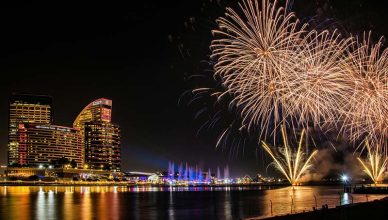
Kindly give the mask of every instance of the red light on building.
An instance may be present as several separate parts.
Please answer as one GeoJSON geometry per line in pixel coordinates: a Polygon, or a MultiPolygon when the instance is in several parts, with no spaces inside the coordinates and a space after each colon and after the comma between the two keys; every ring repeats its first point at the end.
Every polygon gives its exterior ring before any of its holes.
{"type": "Polygon", "coordinates": [[[19,124],[18,127],[18,139],[19,143],[18,148],[19,155],[18,153],[19,159],[18,157],[18,162],[20,165],[24,165],[27,164],[26,157],[27,159],[27,135],[26,131],[24,124],[19,124]]]}

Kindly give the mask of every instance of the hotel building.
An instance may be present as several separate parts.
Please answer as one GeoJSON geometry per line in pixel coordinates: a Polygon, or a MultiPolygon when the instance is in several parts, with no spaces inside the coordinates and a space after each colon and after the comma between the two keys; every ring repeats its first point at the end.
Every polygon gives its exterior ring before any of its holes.
{"type": "Polygon", "coordinates": [[[60,126],[52,125],[21,124],[19,123],[17,135],[19,148],[24,150],[19,152],[19,164],[26,164],[37,167],[43,164],[51,164],[55,161],[61,158],[67,158],[69,161],[74,160],[79,168],[83,166],[83,156],[81,153],[83,148],[81,136],[78,129],[60,126]]]}
{"type": "Polygon", "coordinates": [[[52,123],[52,98],[48,96],[18,95],[11,95],[9,102],[9,119],[8,123],[9,127],[8,132],[8,165],[17,164],[25,165],[25,157],[27,150],[24,145],[19,145],[18,134],[19,124],[43,124],[47,125],[52,123]]]}
{"type": "Polygon", "coordinates": [[[111,123],[112,100],[101,98],[87,105],[77,117],[73,124],[73,128],[61,126],[52,125],[52,99],[48,96],[24,95],[14,95],[10,97],[9,112],[8,165],[16,165],[36,167],[43,165],[50,165],[62,158],[66,158],[70,161],[75,161],[78,167],[82,167],[85,165],[92,169],[100,169],[116,171],[120,171],[121,167],[120,144],[120,130],[119,126],[111,123]]]}
{"type": "Polygon", "coordinates": [[[108,99],[102,98],[89,103],[77,117],[73,124],[73,128],[79,129],[83,139],[82,142],[84,146],[85,153],[84,161],[86,165],[93,169],[102,169],[120,171],[121,167],[121,158],[120,151],[121,147],[120,138],[120,130],[119,126],[111,123],[112,101],[108,99]]]}

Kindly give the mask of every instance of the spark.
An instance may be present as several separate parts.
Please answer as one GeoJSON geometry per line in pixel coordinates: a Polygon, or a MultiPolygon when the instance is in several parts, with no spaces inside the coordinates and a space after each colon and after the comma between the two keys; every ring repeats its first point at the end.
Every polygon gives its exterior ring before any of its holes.
{"type": "Polygon", "coordinates": [[[384,176],[383,175],[386,169],[387,164],[388,160],[388,157],[384,156],[384,155],[381,150],[381,147],[378,146],[372,149],[368,142],[366,142],[366,146],[367,152],[368,153],[367,158],[365,161],[358,157],[357,158],[364,170],[363,170],[371,179],[374,183],[375,184],[382,182],[384,176]]]}
{"type": "Polygon", "coordinates": [[[282,114],[287,114],[287,109],[284,97],[289,91],[285,82],[289,68],[299,62],[297,54],[300,49],[300,44],[306,25],[301,25],[293,12],[287,12],[284,7],[278,7],[276,0],[272,5],[268,0],[263,0],[261,5],[258,1],[245,0],[239,5],[243,15],[241,16],[231,8],[227,8],[225,16],[217,20],[219,29],[212,31],[216,37],[211,44],[212,53],[211,58],[218,60],[214,66],[216,76],[219,76],[225,89],[224,93],[228,93],[235,97],[232,101],[240,111],[244,123],[249,128],[258,125],[267,132],[271,122],[278,124],[284,121],[282,114]]]}
{"type": "Polygon", "coordinates": [[[333,109],[341,109],[347,99],[352,93],[352,83],[350,79],[340,67],[338,63],[346,58],[345,53],[346,49],[352,44],[352,38],[343,38],[336,32],[331,33],[324,31],[320,33],[313,31],[306,35],[304,47],[305,47],[299,55],[300,60],[299,64],[295,67],[295,71],[289,71],[293,75],[287,82],[289,90],[287,99],[292,107],[291,116],[297,120],[298,124],[305,127],[308,122],[320,126],[338,123],[339,113],[333,109]]]}
{"type": "MultiPolygon", "coordinates": [[[[371,43],[371,37],[364,34],[363,38],[342,36],[337,30],[327,31],[308,30],[308,24],[300,22],[294,13],[289,10],[289,0],[283,5],[276,0],[242,0],[238,10],[227,8],[224,16],[217,19],[217,28],[213,30],[214,38],[210,45],[211,53],[211,63],[214,68],[214,78],[221,89],[214,89],[206,87],[193,90],[195,100],[205,94],[229,106],[228,111],[232,112],[238,125],[253,136],[265,140],[272,135],[275,142],[280,125],[288,125],[291,129],[312,127],[325,131],[333,129],[354,144],[366,137],[373,146],[387,147],[388,127],[388,49],[383,50],[382,39],[375,44],[371,43]]],[[[223,129],[217,142],[216,146],[225,144],[233,127],[229,126],[223,129]]],[[[285,143],[284,152],[288,158],[293,156],[285,143]]],[[[275,161],[271,150],[266,148],[275,161]]]]}
{"type": "Polygon", "coordinates": [[[342,126],[342,132],[350,136],[351,141],[359,140],[365,136],[374,145],[385,145],[388,138],[388,53],[388,49],[382,50],[382,39],[379,40],[377,44],[372,44],[370,38],[370,32],[367,37],[365,33],[362,40],[358,39],[355,46],[348,56],[348,59],[345,60],[344,67],[352,79],[353,85],[353,90],[352,95],[347,98],[348,102],[344,105],[343,110],[344,122],[342,126]]]}
{"type": "Polygon", "coordinates": [[[217,60],[214,66],[215,76],[221,78],[220,80],[225,89],[224,93],[230,94],[234,99],[230,102],[238,108],[243,123],[249,130],[253,127],[260,127],[265,138],[269,134],[274,134],[279,125],[290,122],[297,122],[297,126],[305,128],[311,125],[322,127],[329,124],[337,124],[341,114],[333,109],[341,109],[347,99],[351,94],[353,87],[349,77],[339,64],[344,62],[348,48],[353,44],[353,38],[344,38],[336,31],[331,32],[327,31],[319,32],[313,30],[307,31],[307,24],[300,23],[294,13],[286,10],[288,3],[282,8],[275,0],[272,4],[269,0],[252,0],[243,0],[240,5],[241,15],[232,9],[227,7],[225,17],[217,19],[218,29],[213,31],[215,38],[211,43],[212,57],[217,60]]]}
{"type": "Polygon", "coordinates": [[[384,145],[388,137],[388,78],[388,49],[382,50],[382,39],[376,44],[371,44],[370,35],[362,38],[352,37],[342,37],[337,30],[331,31],[325,31],[307,30],[307,24],[300,23],[293,12],[288,10],[288,0],[283,8],[277,1],[263,0],[243,0],[240,4],[241,13],[230,8],[226,9],[225,16],[217,19],[218,29],[212,31],[215,37],[210,46],[212,53],[211,58],[215,60],[214,69],[214,75],[220,82],[225,89],[219,97],[229,94],[232,98],[229,105],[234,105],[248,131],[254,128],[260,128],[260,137],[266,138],[268,134],[275,135],[280,124],[287,124],[296,127],[306,128],[312,126],[322,129],[337,129],[354,143],[366,137],[373,143],[384,145]]]}
{"type": "Polygon", "coordinates": [[[274,161],[275,166],[287,179],[293,186],[299,184],[299,181],[302,175],[312,166],[311,161],[318,152],[318,150],[314,150],[308,157],[302,148],[302,147],[305,130],[303,128],[300,138],[297,150],[295,153],[289,145],[286,132],[284,126],[281,126],[281,131],[283,139],[284,145],[280,152],[279,156],[273,152],[269,146],[263,141],[262,142],[263,147],[272,158],[274,161]]]}

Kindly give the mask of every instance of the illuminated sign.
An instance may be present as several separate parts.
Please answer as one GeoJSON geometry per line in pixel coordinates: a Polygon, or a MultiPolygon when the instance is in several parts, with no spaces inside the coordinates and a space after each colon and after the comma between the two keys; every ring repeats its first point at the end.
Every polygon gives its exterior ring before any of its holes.
{"type": "Polygon", "coordinates": [[[97,100],[99,101],[95,101],[91,104],[94,105],[92,106],[99,105],[102,103],[102,100],[97,100]]]}
{"type": "Polygon", "coordinates": [[[107,99],[99,99],[101,100],[94,101],[92,104],[92,106],[104,104],[105,105],[111,106],[112,105],[112,101],[107,99]]]}
{"type": "Polygon", "coordinates": [[[47,129],[60,131],[64,131],[69,132],[70,130],[69,128],[59,127],[50,126],[40,125],[36,125],[35,128],[42,129],[47,129]]]}

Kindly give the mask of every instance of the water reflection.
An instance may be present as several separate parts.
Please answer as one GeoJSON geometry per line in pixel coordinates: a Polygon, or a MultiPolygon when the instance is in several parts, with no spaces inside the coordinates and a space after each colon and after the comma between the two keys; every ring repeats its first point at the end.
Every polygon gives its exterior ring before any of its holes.
{"type": "Polygon", "coordinates": [[[174,192],[171,190],[169,194],[169,202],[168,215],[168,219],[172,220],[176,219],[173,217],[175,216],[174,207],[174,192]]]}
{"type": "Polygon", "coordinates": [[[271,202],[273,215],[286,214],[292,212],[310,211],[313,206],[321,206],[326,203],[330,208],[340,204],[348,204],[354,202],[363,202],[384,197],[376,195],[353,195],[348,193],[342,194],[342,187],[290,187],[268,190],[258,188],[236,187],[181,187],[177,188],[167,187],[149,187],[141,186],[135,187],[113,186],[91,186],[73,187],[51,186],[43,187],[9,186],[0,188],[0,219],[68,219],[172,219],[235,219],[271,215],[271,202]]]}
{"type": "Polygon", "coordinates": [[[35,210],[37,210],[36,215],[37,213],[36,219],[43,219],[45,211],[44,202],[44,193],[42,189],[43,188],[40,188],[37,194],[37,199],[35,205],[36,206],[35,210]]]}
{"type": "Polygon", "coordinates": [[[76,219],[72,211],[70,211],[68,210],[77,209],[77,205],[75,204],[74,203],[74,194],[73,196],[74,191],[73,187],[68,187],[70,188],[66,188],[64,193],[63,206],[62,212],[64,213],[63,218],[64,216],[64,220],[67,220],[76,219]]]}

